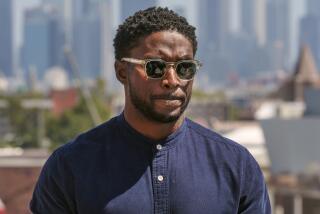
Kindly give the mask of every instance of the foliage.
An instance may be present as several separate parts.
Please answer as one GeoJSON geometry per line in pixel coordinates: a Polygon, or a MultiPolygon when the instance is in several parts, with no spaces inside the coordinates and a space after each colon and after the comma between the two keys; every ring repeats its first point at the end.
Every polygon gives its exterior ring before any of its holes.
{"type": "Polygon", "coordinates": [[[36,130],[37,124],[38,114],[37,110],[33,109],[23,109],[21,105],[21,100],[25,98],[40,98],[41,96],[38,94],[30,93],[26,94],[6,96],[2,97],[2,99],[7,101],[9,108],[5,109],[4,112],[10,124],[10,128],[12,133],[14,137],[8,142],[3,142],[3,138],[1,144],[5,143],[6,144],[10,144],[10,146],[17,146],[25,148],[37,146],[37,134],[36,130]]]}
{"type": "MultiPolygon", "coordinates": [[[[94,127],[93,119],[91,118],[84,99],[81,97],[76,107],[70,110],[65,112],[58,117],[49,112],[46,117],[46,135],[50,141],[51,145],[50,148],[54,149],[63,144],[68,142],[74,138],[81,133],[94,127]]],[[[101,122],[105,121],[110,118],[111,112],[110,108],[106,100],[105,95],[105,83],[102,79],[98,78],[96,81],[96,87],[91,90],[92,97],[92,101],[98,112],[102,120],[101,122]]]]}
{"type": "MultiPolygon", "coordinates": [[[[12,94],[9,96],[2,96],[0,99],[6,100],[10,107],[2,110],[2,115],[5,115],[8,119],[13,137],[9,142],[2,136],[0,138],[0,146],[10,146],[26,148],[33,147],[41,147],[39,140],[43,140],[50,143],[50,148],[53,149],[71,140],[79,134],[93,127],[94,125],[84,101],[82,97],[79,100],[75,108],[69,110],[58,116],[47,110],[41,110],[45,111],[44,118],[44,127],[42,127],[44,131],[44,139],[39,139],[39,117],[41,116],[41,112],[36,109],[24,109],[21,105],[21,101],[24,99],[41,98],[46,98],[42,95],[33,93],[28,93],[24,94],[12,94]]],[[[102,119],[101,123],[110,117],[111,112],[104,95],[104,89],[105,85],[103,80],[97,80],[96,87],[92,89],[92,101],[102,119]]]]}
{"type": "MultiPolygon", "coordinates": [[[[52,114],[53,113],[48,113],[46,119],[46,135],[51,143],[51,149],[54,149],[62,144],[66,143],[74,138],[79,134],[93,127],[94,125],[85,104],[84,100],[81,98],[78,104],[74,109],[65,112],[58,117],[52,114]]],[[[94,101],[96,105],[98,111],[101,116],[103,115],[102,119],[107,120],[110,116],[110,111],[104,103],[100,100],[94,97],[94,101]]]]}
{"type": "Polygon", "coordinates": [[[230,105],[228,109],[228,118],[226,119],[231,120],[239,120],[240,118],[241,109],[238,107],[234,105],[230,105]]]}

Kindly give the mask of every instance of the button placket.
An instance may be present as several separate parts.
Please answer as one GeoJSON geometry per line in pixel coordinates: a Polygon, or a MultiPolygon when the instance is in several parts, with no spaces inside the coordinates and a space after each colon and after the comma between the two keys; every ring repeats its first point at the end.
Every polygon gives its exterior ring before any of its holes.
{"type": "Polygon", "coordinates": [[[156,153],[152,162],[152,175],[154,202],[154,213],[157,214],[162,214],[169,213],[169,201],[168,176],[167,178],[168,172],[167,163],[168,151],[163,150],[161,151],[158,150],[156,153]]]}

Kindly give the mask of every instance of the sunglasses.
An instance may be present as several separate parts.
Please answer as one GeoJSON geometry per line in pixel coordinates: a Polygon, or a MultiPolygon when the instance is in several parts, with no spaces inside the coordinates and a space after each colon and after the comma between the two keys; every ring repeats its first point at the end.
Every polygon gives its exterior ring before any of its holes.
{"type": "Polygon", "coordinates": [[[197,71],[201,66],[200,62],[196,60],[182,60],[175,62],[167,62],[161,59],[145,59],[143,60],[131,58],[122,58],[121,61],[123,61],[135,64],[144,65],[145,71],[148,77],[148,78],[155,79],[161,79],[165,74],[167,69],[167,65],[173,66],[175,70],[178,77],[183,80],[192,80],[197,71]]]}

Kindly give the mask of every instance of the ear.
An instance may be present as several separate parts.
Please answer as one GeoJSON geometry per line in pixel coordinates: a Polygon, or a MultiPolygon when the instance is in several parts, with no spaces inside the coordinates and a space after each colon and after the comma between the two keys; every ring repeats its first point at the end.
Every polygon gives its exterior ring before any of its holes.
{"type": "Polygon", "coordinates": [[[127,81],[128,76],[127,78],[126,64],[118,60],[116,60],[114,64],[117,79],[123,84],[125,85],[127,81]]]}

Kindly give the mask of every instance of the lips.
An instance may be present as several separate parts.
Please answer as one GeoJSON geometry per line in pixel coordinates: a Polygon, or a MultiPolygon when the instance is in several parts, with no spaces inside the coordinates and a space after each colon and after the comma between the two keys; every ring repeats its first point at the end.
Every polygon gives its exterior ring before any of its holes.
{"type": "Polygon", "coordinates": [[[150,97],[152,98],[150,99],[155,100],[164,100],[171,101],[178,100],[183,102],[185,100],[185,96],[168,95],[154,95],[150,97]]]}
{"type": "Polygon", "coordinates": [[[166,109],[171,110],[181,107],[182,103],[182,101],[180,100],[170,100],[160,99],[156,99],[155,101],[154,99],[155,108],[162,109],[166,109]]]}
{"type": "Polygon", "coordinates": [[[155,95],[157,96],[152,96],[152,99],[157,106],[162,107],[169,108],[173,108],[180,107],[183,103],[185,99],[185,97],[183,96],[165,95],[155,95]]]}
{"type": "Polygon", "coordinates": [[[175,106],[179,106],[183,103],[181,102],[183,101],[179,100],[175,99],[177,100],[164,100],[166,104],[166,105],[175,106]]]}

